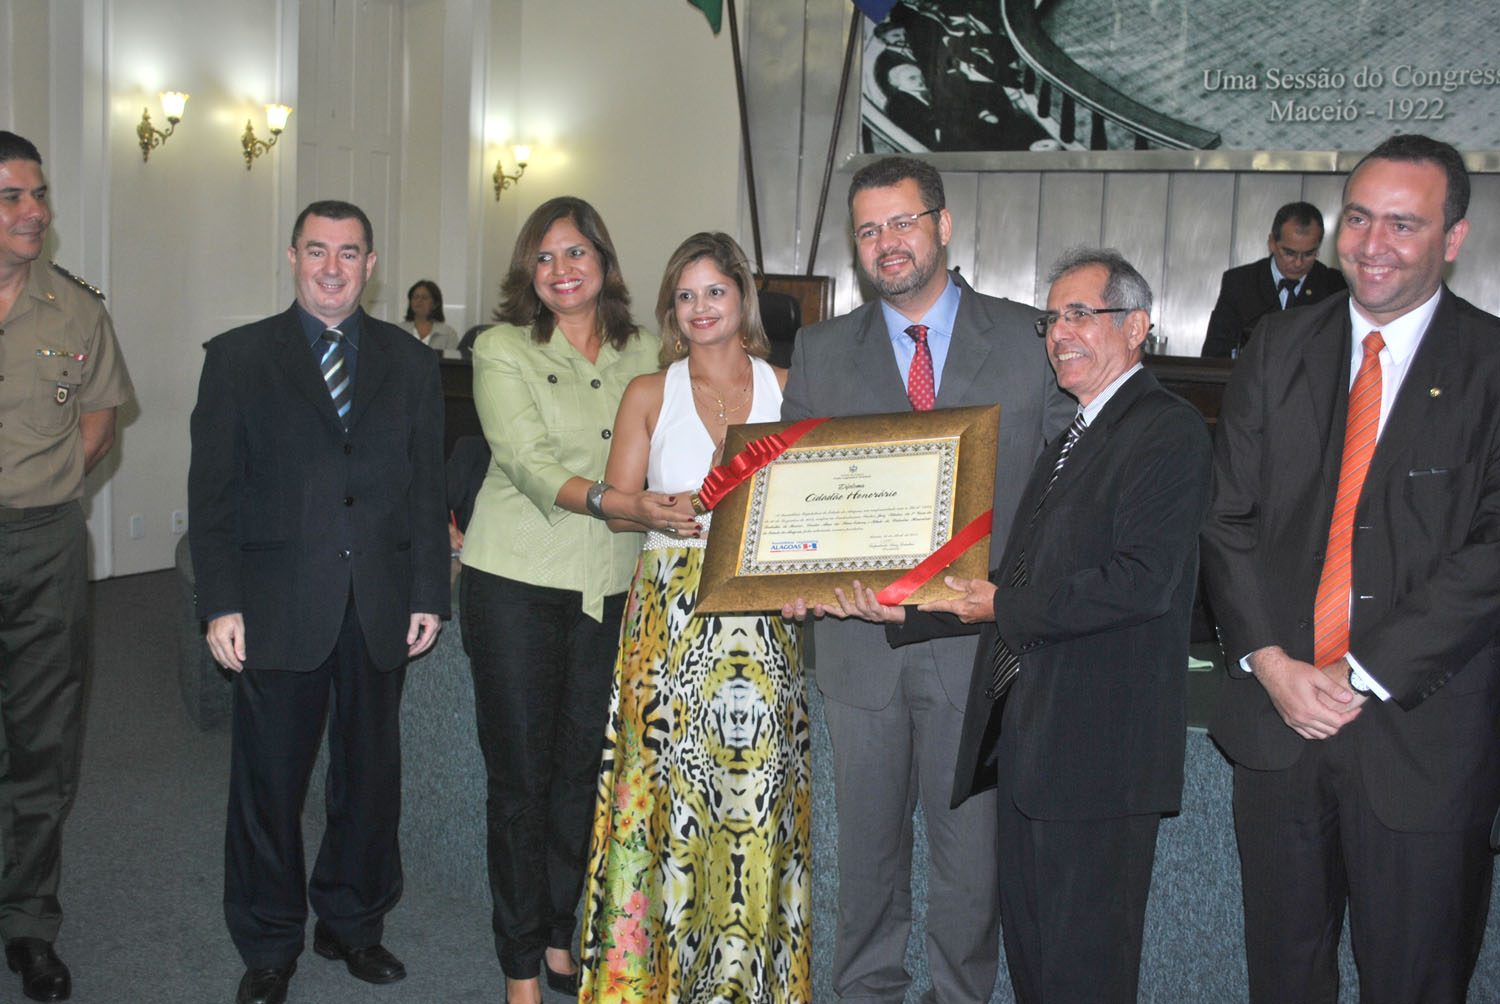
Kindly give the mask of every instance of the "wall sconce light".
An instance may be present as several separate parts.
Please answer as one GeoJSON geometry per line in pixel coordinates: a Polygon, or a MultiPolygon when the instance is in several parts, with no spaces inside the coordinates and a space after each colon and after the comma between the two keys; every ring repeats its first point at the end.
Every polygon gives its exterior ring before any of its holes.
{"type": "Polygon", "coordinates": [[[513,174],[504,174],[503,169],[503,158],[497,159],[497,163],[493,178],[495,189],[495,197],[498,202],[502,191],[520,180],[531,157],[531,150],[529,146],[523,145],[516,145],[511,148],[518,170],[513,174]]]}
{"type": "Polygon", "coordinates": [[[152,126],[148,109],[143,109],[143,116],[136,129],[144,161],[149,160],[149,151],[163,144],[174,132],[176,125],[180,122],[189,94],[178,91],[169,91],[158,94],[169,126],[166,131],[159,131],[152,126]]]}
{"type": "Polygon", "coordinates": [[[274,104],[266,106],[267,121],[271,137],[269,142],[257,139],[253,131],[251,120],[247,119],[246,129],[241,138],[247,172],[251,169],[254,158],[263,154],[276,144],[280,134],[284,131],[287,121],[292,110],[289,106],[274,104]]]}

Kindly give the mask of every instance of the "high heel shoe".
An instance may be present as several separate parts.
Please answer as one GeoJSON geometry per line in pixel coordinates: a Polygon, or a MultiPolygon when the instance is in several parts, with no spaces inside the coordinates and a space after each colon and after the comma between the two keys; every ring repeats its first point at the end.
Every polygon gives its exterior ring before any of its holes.
{"type": "Polygon", "coordinates": [[[561,973],[554,970],[548,965],[544,959],[543,966],[548,987],[555,992],[566,995],[576,997],[579,990],[579,971],[575,969],[573,973],[561,973]]]}

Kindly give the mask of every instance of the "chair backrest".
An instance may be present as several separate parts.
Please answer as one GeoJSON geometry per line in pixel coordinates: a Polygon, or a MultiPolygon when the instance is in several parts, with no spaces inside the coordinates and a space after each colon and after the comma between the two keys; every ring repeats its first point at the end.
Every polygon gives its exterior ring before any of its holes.
{"type": "Polygon", "coordinates": [[[463,357],[467,359],[471,357],[474,342],[479,333],[493,326],[493,323],[482,323],[473,326],[466,330],[459,343],[458,348],[463,357]]]}
{"type": "Polygon", "coordinates": [[[774,365],[785,368],[789,365],[796,333],[802,325],[802,309],[798,299],[786,293],[762,289],[758,294],[762,322],[771,344],[770,362],[774,365]]]}

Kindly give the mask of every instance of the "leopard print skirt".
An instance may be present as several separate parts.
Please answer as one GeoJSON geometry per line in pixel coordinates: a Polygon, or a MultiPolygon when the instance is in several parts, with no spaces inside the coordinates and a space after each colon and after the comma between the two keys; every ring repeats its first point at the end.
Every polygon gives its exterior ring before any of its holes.
{"type": "Polygon", "coordinates": [[[584,919],[581,1004],[628,1002],[770,1004],[808,1004],[810,1000],[810,739],[798,627],[775,616],[693,615],[704,550],[669,547],[643,551],[625,613],[590,849],[584,919]]]}

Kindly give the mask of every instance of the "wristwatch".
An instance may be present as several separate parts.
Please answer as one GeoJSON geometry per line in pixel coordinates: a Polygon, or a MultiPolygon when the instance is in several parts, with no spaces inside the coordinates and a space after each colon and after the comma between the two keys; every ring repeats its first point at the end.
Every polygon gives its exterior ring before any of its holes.
{"type": "Polygon", "coordinates": [[[608,518],[602,508],[602,497],[612,486],[601,480],[589,486],[586,495],[586,508],[590,514],[600,519],[608,518]]]}
{"type": "Polygon", "coordinates": [[[1357,693],[1368,695],[1373,693],[1372,689],[1366,684],[1362,675],[1356,672],[1352,664],[1349,667],[1349,687],[1357,693]]]}

